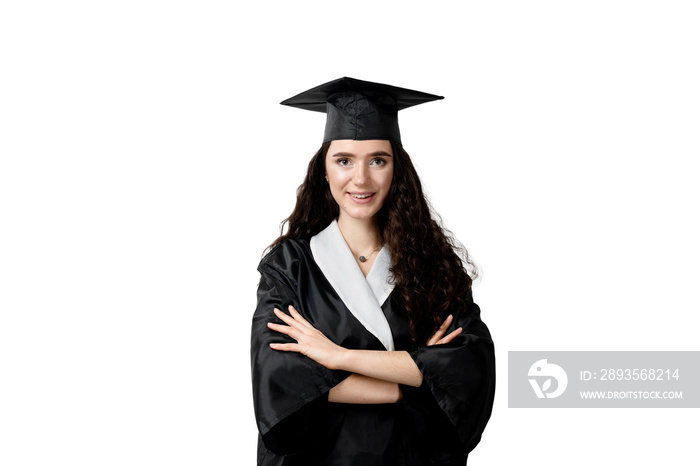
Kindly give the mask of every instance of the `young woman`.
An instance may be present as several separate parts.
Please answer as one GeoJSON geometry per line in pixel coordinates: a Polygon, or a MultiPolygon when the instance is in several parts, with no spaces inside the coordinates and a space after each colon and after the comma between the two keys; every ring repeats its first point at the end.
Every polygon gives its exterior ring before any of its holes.
{"type": "Polygon", "coordinates": [[[276,240],[258,267],[261,277],[252,331],[252,370],[255,411],[259,432],[258,465],[463,465],[478,441],[491,413],[495,380],[493,343],[471,294],[471,279],[464,266],[470,266],[467,256],[433,218],[411,160],[401,145],[397,117],[398,110],[442,97],[376,83],[341,78],[288,99],[284,104],[328,113],[324,143],[311,161],[285,234],[276,240]]]}

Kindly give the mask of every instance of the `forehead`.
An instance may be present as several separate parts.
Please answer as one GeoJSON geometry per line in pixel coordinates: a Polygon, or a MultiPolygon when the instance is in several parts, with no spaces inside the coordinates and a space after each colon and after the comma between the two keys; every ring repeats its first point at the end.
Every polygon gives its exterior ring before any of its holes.
{"type": "Polygon", "coordinates": [[[357,155],[371,154],[377,152],[385,152],[393,155],[393,153],[390,141],[386,140],[332,140],[328,152],[331,155],[335,153],[342,152],[357,155]]]}

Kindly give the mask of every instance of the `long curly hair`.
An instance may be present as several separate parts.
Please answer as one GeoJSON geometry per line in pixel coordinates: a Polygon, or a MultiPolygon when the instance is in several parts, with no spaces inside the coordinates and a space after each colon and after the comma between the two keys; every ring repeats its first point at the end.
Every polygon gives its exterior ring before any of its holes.
{"type": "MultiPolygon", "coordinates": [[[[400,144],[392,141],[394,172],[389,192],[377,217],[380,236],[388,248],[392,259],[391,274],[394,287],[393,298],[405,312],[409,322],[410,335],[414,343],[423,344],[431,337],[450,312],[463,309],[472,301],[471,285],[477,274],[477,269],[465,249],[441,223],[440,217],[433,211],[423,192],[420,180],[408,154],[400,144]]],[[[325,160],[331,142],[325,142],[310,161],[305,179],[298,189],[296,205],[291,215],[281,223],[280,237],[270,245],[269,250],[286,239],[309,239],[327,227],[339,214],[339,208],[331,193],[325,180],[325,160]]]]}

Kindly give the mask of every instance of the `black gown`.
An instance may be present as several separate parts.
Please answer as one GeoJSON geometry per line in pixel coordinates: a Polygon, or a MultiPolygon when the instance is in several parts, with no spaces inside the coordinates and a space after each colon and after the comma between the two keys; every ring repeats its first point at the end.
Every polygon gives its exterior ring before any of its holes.
{"type": "Polygon", "coordinates": [[[493,344],[488,329],[480,319],[480,308],[470,300],[471,305],[463,312],[451,311],[455,317],[448,332],[462,326],[463,332],[451,343],[429,347],[413,345],[410,339],[407,320],[389,295],[380,305],[393,339],[393,349],[408,351],[423,375],[422,387],[401,386],[403,399],[400,403],[365,405],[327,402],[329,390],[349,376],[349,372],[330,370],[298,353],[271,350],[270,342],[294,342],[291,338],[267,328],[267,322],[282,323],[273,313],[274,308],[285,310],[290,303],[313,325],[335,343],[349,349],[387,350],[387,346],[366,325],[365,318],[350,311],[346,301],[355,301],[353,275],[337,275],[329,281],[316,260],[308,240],[286,240],[267,254],[258,267],[261,277],[258,292],[258,304],[253,318],[251,355],[254,407],[258,430],[258,465],[363,465],[465,465],[468,454],[478,443],[491,413],[495,384],[495,365],[493,344]],[[339,295],[331,282],[339,289],[344,288],[339,295]]]}

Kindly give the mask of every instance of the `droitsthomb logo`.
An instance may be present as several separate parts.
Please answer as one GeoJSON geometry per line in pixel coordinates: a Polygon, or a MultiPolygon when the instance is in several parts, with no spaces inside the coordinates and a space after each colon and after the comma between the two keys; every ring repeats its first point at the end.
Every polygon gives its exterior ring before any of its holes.
{"type": "Polygon", "coordinates": [[[528,371],[529,381],[538,398],[555,398],[561,395],[566,389],[568,382],[568,378],[566,373],[559,365],[547,363],[547,359],[542,359],[535,362],[528,371]],[[556,380],[556,387],[554,391],[549,391],[552,384],[552,379],[556,380]],[[542,380],[542,385],[539,384],[538,380],[542,380]]]}

